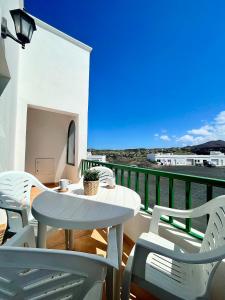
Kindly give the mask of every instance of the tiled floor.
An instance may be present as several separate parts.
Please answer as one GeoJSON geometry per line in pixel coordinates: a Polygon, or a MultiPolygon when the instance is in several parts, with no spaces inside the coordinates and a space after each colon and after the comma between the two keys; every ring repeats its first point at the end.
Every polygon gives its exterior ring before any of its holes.
{"type": "MultiPolygon", "coordinates": [[[[74,247],[73,249],[77,251],[85,252],[97,254],[105,256],[106,252],[107,244],[107,239],[106,230],[102,229],[90,231],[78,231],[74,233],[76,238],[75,239],[74,247]]],[[[48,239],[47,244],[47,248],[58,249],[65,249],[64,239],[65,237],[63,230],[59,230],[51,235],[48,239]]],[[[143,290],[132,284],[131,294],[130,299],[145,300],[147,299],[152,300],[156,300],[156,298],[152,296],[143,290]]],[[[123,266],[124,266],[131,250],[132,246],[131,242],[125,237],[124,239],[123,260],[123,266]]]]}

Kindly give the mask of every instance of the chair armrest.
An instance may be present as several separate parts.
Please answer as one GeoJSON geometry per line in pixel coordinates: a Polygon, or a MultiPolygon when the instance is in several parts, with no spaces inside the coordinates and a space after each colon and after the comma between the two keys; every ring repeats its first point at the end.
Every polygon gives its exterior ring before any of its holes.
{"type": "Polygon", "coordinates": [[[110,227],[108,230],[108,241],[107,256],[107,260],[108,260],[110,265],[117,269],[119,269],[119,265],[118,256],[119,258],[117,243],[116,228],[114,227],[110,227]]]}
{"type": "Polygon", "coordinates": [[[13,199],[14,198],[7,196],[3,196],[5,197],[0,197],[0,209],[5,209],[7,211],[15,212],[19,214],[20,214],[22,221],[23,227],[27,225],[28,225],[28,218],[26,208],[19,206],[18,207],[18,202],[13,199]],[[9,204],[5,199],[10,200],[11,203],[9,204]]]}
{"type": "Polygon", "coordinates": [[[196,209],[184,210],[174,209],[166,207],[155,205],[152,214],[152,218],[149,231],[151,232],[158,233],[158,229],[159,225],[160,217],[163,215],[181,218],[189,218],[198,217],[202,216],[206,214],[205,209],[201,209],[202,206],[195,208],[196,209]]]}
{"type": "MultiPolygon", "coordinates": [[[[141,253],[142,261],[144,256],[147,260],[148,253],[153,252],[162,255],[175,260],[175,261],[192,264],[202,264],[214,262],[219,261],[225,258],[225,245],[219,247],[205,252],[192,253],[182,252],[179,247],[176,251],[176,244],[173,250],[171,247],[167,247],[165,241],[164,243],[157,239],[157,244],[152,242],[148,238],[149,233],[143,233],[138,240],[136,245],[135,256],[139,256],[137,252],[141,253]]],[[[166,240],[162,239],[164,241],[166,240]]]]}
{"type": "Polygon", "coordinates": [[[24,227],[19,231],[11,238],[7,240],[7,242],[1,247],[25,247],[36,248],[36,245],[34,231],[33,227],[29,225],[28,225],[24,227]]]}

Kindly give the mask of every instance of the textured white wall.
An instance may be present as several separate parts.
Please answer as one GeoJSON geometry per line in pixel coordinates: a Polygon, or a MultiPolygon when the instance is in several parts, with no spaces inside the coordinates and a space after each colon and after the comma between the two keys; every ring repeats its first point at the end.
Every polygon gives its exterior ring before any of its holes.
{"type": "MultiPolygon", "coordinates": [[[[16,118],[17,102],[18,96],[17,92],[18,82],[19,56],[20,49],[20,45],[15,42],[9,38],[3,40],[0,34],[0,57],[1,61],[0,66],[0,72],[4,77],[8,72],[9,81],[2,93],[0,97],[0,171],[2,171],[14,168],[15,156],[15,138],[16,118]]],[[[14,34],[15,32],[14,26],[9,10],[23,7],[23,1],[15,0],[0,0],[0,21],[3,17],[7,19],[7,24],[10,31],[14,34]]]]}

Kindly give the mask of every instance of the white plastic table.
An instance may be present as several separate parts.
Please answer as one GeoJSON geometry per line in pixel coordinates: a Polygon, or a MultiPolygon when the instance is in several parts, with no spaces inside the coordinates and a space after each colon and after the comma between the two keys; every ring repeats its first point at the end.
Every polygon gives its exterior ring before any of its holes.
{"type": "MultiPolygon", "coordinates": [[[[122,261],[123,243],[123,223],[137,214],[140,208],[141,202],[140,196],[132,190],[118,185],[113,189],[109,189],[104,186],[100,186],[97,195],[93,196],[83,196],[83,189],[78,187],[77,185],[70,185],[68,193],[61,193],[46,191],[39,195],[34,201],[32,207],[32,214],[38,221],[38,230],[37,247],[42,248],[46,248],[46,239],[47,225],[54,227],[68,229],[68,230],[77,229],[88,229],[103,228],[113,226],[116,228],[116,235],[117,241],[119,266],[121,266],[122,261]]],[[[120,273],[118,270],[115,275],[115,299],[120,299],[120,273]]]]}

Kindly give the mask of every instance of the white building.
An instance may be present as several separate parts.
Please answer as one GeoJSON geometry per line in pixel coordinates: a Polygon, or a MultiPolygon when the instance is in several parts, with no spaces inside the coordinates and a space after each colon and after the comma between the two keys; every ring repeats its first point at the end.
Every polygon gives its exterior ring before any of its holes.
{"type": "MultiPolygon", "coordinates": [[[[4,39],[0,38],[0,172],[6,170],[24,170],[33,174],[43,182],[57,182],[62,176],[73,180],[77,179],[81,159],[86,158],[87,150],[87,123],[89,76],[89,63],[91,48],[34,17],[37,28],[30,43],[23,50],[19,44],[9,38],[4,39]],[[69,139],[70,149],[67,149],[69,125],[70,129],[69,139]]],[[[14,24],[9,11],[18,8],[22,9],[24,5],[23,0],[0,0],[0,21],[4,16],[7,20],[9,30],[15,35],[14,24]]]]}
{"type": "Polygon", "coordinates": [[[87,159],[90,160],[104,162],[106,162],[106,155],[94,155],[90,152],[87,152],[87,159]]]}
{"type": "Polygon", "coordinates": [[[181,166],[192,166],[199,165],[212,164],[218,166],[225,166],[225,155],[222,153],[218,151],[211,151],[209,155],[201,155],[193,154],[187,155],[181,155],[170,153],[151,153],[147,155],[147,159],[153,162],[158,162],[156,163],[166,165],[181,166]]]}

